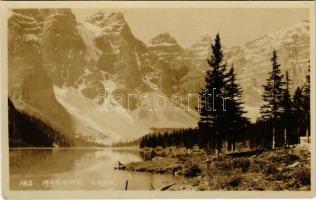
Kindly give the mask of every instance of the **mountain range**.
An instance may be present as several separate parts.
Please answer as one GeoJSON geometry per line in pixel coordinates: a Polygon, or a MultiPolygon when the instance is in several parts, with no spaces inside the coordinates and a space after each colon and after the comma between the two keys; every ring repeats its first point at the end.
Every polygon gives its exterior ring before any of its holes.
{"type": "MultiPolygon", "coordinates": [[[[198,94],[203,86],[205,73],[208,68],[206,60],[210,53],[210,45],[212,41],[212,36],[206,35],[197,38],[195,43],[189,48],[183,48],[170,33],[159,33],[147,44],[134,36],[122,13],[106,13],[102,11],[92,14],[84,20],[78,21],[70,9],[18,9],[13,11],[9,21],[9,97],[16,112],[25,113],[42,121],[62,135],[66,135],[73,145],[106,145],[122,140],[135,139],[147,133],[153,128],[187,128],[196,126],[199,118],[194,108],[197,104],[197,99],[187,99],[188,94],[198,94]],[[157,102],[157,97],[163,97],[167,106],[164,110],[144,110],[139,108],[139,98],[145,96],[149,102],[157,102]],[[188,105],[191,109],[187,111],[179,111],[178,106],[172,103],[171,98],[175,93],[184,99],[184,105],[188,105]],[[103,110],[97,109],[99,95],[105,106],[103,110]]],[[[309,62],[309,21],[302,21],[286,29],[260,37],[241,46],[228,47],[224,46],[225,58],[229,66],[234,65],[237,73],[237,78],[244,92],[243,99],[246,104],[247,116],[255,120],[259,115],[258,109],[262,103],[261,97],[263,85],[271,68],[270,59],[273,49],[278,50],[282,71],[288,70],[292,81],[292,89],[303,84],[306,75],[309,62]]],[[[66,143],[56,140],[57,146],[66,143]]]]}

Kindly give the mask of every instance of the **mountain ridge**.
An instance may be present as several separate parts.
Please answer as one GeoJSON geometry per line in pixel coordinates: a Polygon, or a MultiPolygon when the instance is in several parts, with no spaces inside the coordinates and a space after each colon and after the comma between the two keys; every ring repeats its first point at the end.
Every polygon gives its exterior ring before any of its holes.
{"type": "MultiPolygon", "coordinates": [[[[38,60],[29,60],[39,62],[39,71],[52,84],[45,90],[54,95],[53,100],[65,111],[57,111],[63,116],[68,116],[74,127],[74,137],[79,139],[106,145],[123,139],[134,139],[143,135],[153,128],[183,128],[195,127],[199,117],[194,110],[197,100],[188,101],[184,100],[184,105],[189,104],[191,112],[179,112],[171,102],[172,95],[177,94],[184,98],[189,94],[198,94],[204,85],[205,72],[208,68],[206,60],[209,54],[212,37],[208,35],[201,36],[190,48],[182,48],[170,33],[162,33],[153,38],[148,45],[134,36],[122,13],[110,13],[98,12],[93,14],[82,21],[78,21],[70,9],[58,9],[50,11],[35,10],[21,17],[30,27],[19,37],[11,37],[9,42],[12,53],[18,44],[31,45],[38,60]],[[152,112],[139,110],[139,96],[145,95],[149,100],[154,101],[156,92],[167,100],[168,106],[164,112],[152,112]],[[97,111],[95,100],[99,95],[103,95],[104,100],[116,109],[109,112],[97,111]],[[123,102],[119,101],[118,96],[122,97],[123,102]],[[129,99],[129,94],[136,95],[129,99]],[[126,100],[130,100],[127,105],[126,100]]],[[[303,22],[278,33],[268,34],[241,46],[228,47],[224,46],[224,54],[229,68],[233,63],[237,73],[237,78],[243,89],[248,114],[252,119],[256,119],[261,100],[261,88],[271,67],[269,62],[273,47],[271,43],[278,44],[277,49],[280,53],[280,61],[282,66],[287,66],[291,77],[298,74],[292,88],[302,85],[307,71],[305,67],[310,52],[306,50],[309,45],[308,22],[303,22]]],[[[17,70],[9,71],[10,76],[16,75],[23,78],[33,68],[22,67],[17,70]]],[[[13,26],[8,29],[13,31],[19,26],[11,20],[13,26]]],[[[22,10],[16,17],[20,18],[26,11],[22,10]]],[[[27,54],[18,54],[22,58],[28,58],[27,54]]],[[[49,120],[52,124],[57,123],[53,120],[49,120]]],[[[14,82],[8,83],[14,87],[14,82]]],[[[11,98],[14,103],[18,100],[11,98]]]]}

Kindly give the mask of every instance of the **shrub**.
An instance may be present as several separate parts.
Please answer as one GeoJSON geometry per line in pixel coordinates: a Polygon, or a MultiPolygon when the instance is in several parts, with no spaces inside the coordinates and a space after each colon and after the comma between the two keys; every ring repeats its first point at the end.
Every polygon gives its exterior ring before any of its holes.
{"type": "Polygon", "coordinates": [[[209,180],[209,186],[210,190],[238,190],[241,184],[243,179],[242,178],[240,175],[233,174],[231,175],[224,175],[216,176],[209,180]]]}
{"type": "Polygon", "coordinates": [[[293,163],[299,160],[299,157],[296,155],[292,154],[288,154],[288,155],[283,156],[283,163],[286,163],[288,165],[293,163]]]}
{"type": "Polygon", "coordinates": [[[273,155],[268,159],[270,160],[274,163],[284,163],[288,165],[293,163],[299,160],[299,157],[297,155],[291,154],[275,154],[277,155],[273,155]]]}
{"type": "Polygon", "coordinates": [[[194,164],[196,163],[187,165],[185,169],[184,168],[184,172],[183,174],[188,177],[193,177],[197,176],[201,173],[201,169],[198,164],[194,164]]]}
{"type": "Polygon", "coordinates": [[[250,166],[252,172],[262,172],[264,168],[268,165],[270,165],[268,162],[260,160],[254,159],[256,160],[252,160],[251,164],[251,168],[250,166]]]}
{"type": "Polygon", "coordinates": [[[239,168],[244,172],[248,171],[248,170],[250,166],[250,160],[248,159],[243,158],[239,159],[234,159],[233,163],[233,167],[235,168],[239,168]]]}
{"type": "Polygon", "coordinates": [[[215,166],[220,170],[225,171],[230,171],[236,169],[241,169],[243,173],[244,172],[248,171],[248,170],[250,166],[250,160],[246,158],[241,158],[227,159],[229,158],[225,159],[226,160],[216,162],[215,166]]]}
{"type": "Polygon", "coordinates": [[[235,188],[239,186],[242,181],[242,178],[239,176],[235,176],[231,177],[229,181],[228,181],[224,187],[229,189],[230,188],[235,188]]]}
{"type": "Polygon", "coordinates": [[[152,153],[153,157],[165,157],[165,151],[161,146],[157,146],[159,147],[154,148],[152,153]]]}
{"type": "Polygon", "coordinates": [[[293,175],[294,179],[300,184],[304,186],[310,186],[311,182],[311,178],[310,169],[306,168],[302,168],[300,169],[296,172],[293,175]]]}
{"type": "Polygon", "coordinates": [[[265,175],[269,175],[274,174],[278,172],[277,168],[273,165],[271,164],[267,164],[269,165],[265,165],[263,168],[263,172],[265,175]]]}

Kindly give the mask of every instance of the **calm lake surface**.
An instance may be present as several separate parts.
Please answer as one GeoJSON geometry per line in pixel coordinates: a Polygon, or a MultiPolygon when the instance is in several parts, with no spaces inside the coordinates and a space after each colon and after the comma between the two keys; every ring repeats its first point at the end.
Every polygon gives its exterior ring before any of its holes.
{"type": "Polygon", "coordinates": [[[13,190],[38,190],[36,189],[58,190],[124,190],[128,179],[128,190],[149,190],[152,185],[156,190],[180,180],[170,175],[154,174],[142,172],[134,172],[118,170],[114,170],[114,166],[116,166],[118,161],[125,163],[135,161],[142,161],[140,154],[138,149],[125,149],[104,148],[100,149],[10,149],[10,188],[13,190]]]}

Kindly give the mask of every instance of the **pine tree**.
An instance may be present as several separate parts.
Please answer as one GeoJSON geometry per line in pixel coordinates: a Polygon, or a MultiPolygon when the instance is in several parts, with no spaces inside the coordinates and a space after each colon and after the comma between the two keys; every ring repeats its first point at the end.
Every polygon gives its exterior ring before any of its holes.
{"type": "Polygon", "coordinates": [[[307,139],[309,143],[310,129],[310,65],[308,65],[308,74],[307,72],[305,83],[302,89],[302,102],[304,114],[304,118],[303,123],[304,123],[305,135],[307,138],[307,139]]]}
{"type": "Polygon", "coordinates": [[[226,126],[227,132],[228,150],[230,150],[234,151],[235,149],[235,143],[237,139],[240,139],[241,133],[246,130],[245,129],[248,123],[249,123],[247,118],[243,116],[246,112],[244,110],[243,104],[244,104],[241,99],[242,95],[242,91],[240,86],[236,83],[236,75],[235,75],[233,66],[227,74],[226,89],[227,104],[226,115],[226,126]]]}
{"type": "Polygon", "coordinates": [[[224,57],[223,53],[219,34],[217,34],[214,42],[211,46],[212,52],[211,58],[208,59],[208,63],[210,67],[206,74],[206,79],[205,77],[206,84],[205,88],[200,92],[201,102],[199,106],[199,112],[200,116],[199,127],[200,131],[208,135],[208,144],[205,145],[209,147],[209,143],[215,139],[215,143],[213,145],[219,154],[221,152],[222,144],[222,140],[224,133],[225,128],[224,119],[224,101],[225,77],[224,73],[226,69],[226,63],[224,63],[223,58],[224,57]],[[216,95],[212,97],[206,94],[216,95]],[[219,100],[221,97],[223,101],[219,100]],[[214,97],[215,101],[212,101],[214,97]]]}
{"type": "Polygon", "coordinates": [[[278,58],[277,53],[274,49],[273,54],[271,59],[272,65],[272,70],[269,74],[266,85],[262,86],[264,87],[264,92],[262,96],[263,98],[264,103],[261,108],[260,111],[263,121],[266,121],[272,123],[272,148],[276,147],[275,146],[275,138],[281,138],[276,135],[275,131],[281,117],[283,110],[282,104],[283,96],[283,88],[284,82],[282,81],[283,77],[283,75],[281,75],[280,65],[278,62],[278,58]]]}
{"type": "Polygon", "coordinates": [[[304,119],[305,124],[306,136],[309,143],[310,124],[310,66],[308,66],[308,74],[306,76],[305,85],[304,83],[303,90],[303,106],[305,117],[305,121],[304,119]]]}
{"type": "Polygon", "coordinates": [[[304,108],[303,104],[304,100],[302,89],[299,87],[296,88],[293,99],[294,111],[294,116],[296,120],[297,134],[297,143],[299,138],[301,134],[301,133],[305,127],[304,119],[305,117],[304,108]]]}
{"type": "Polygon", "coordinates": [[[290,87],[290,81],[288,73],[288,71],[286,71],[285,83],[285,87],[283,91],[283,99],[281,103],[283,108],[283,111],[281,117],[284,134],[283,137],[283,143],[285,147],[287,146],[288,142],[288,132],[293,121],[294,113],[293,108],[293,104],[291,99],[290,90],[289,85],[290,87]]]}

